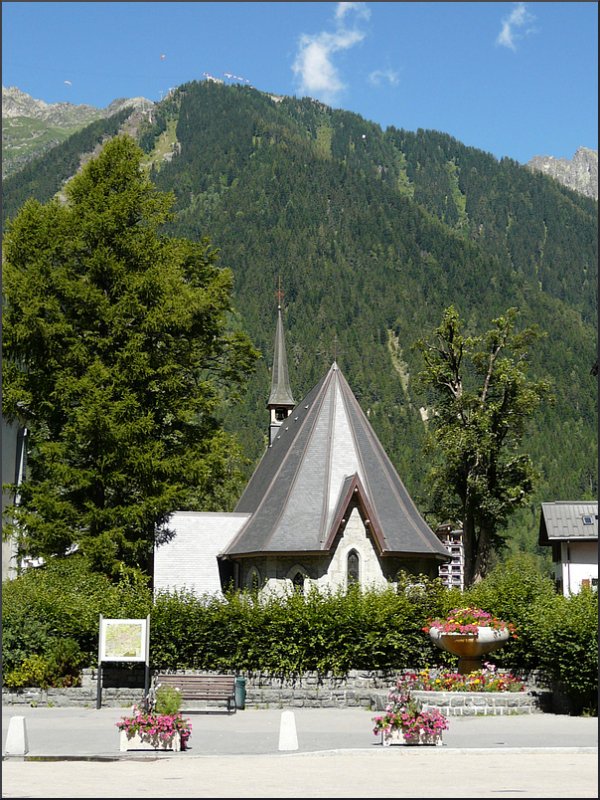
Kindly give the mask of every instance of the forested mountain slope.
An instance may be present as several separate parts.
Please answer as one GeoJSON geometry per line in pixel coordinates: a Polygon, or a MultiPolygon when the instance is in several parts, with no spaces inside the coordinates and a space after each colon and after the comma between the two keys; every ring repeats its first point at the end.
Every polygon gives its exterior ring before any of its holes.
{"type": "MultiPolygon", "coordinates": [[[[486,331],[492,318],[514,305],[521,310],[521,325],[537,323],[547,334],[534,352],[531,375],[547,377],[554,383],[555,402],[542,409],[525,443],[542,475],[529,509],[513,521],[512,540],[533,548],[536,537],[540,500],[594,498],[597,492],[596,379],[589,373],[596,356],[597,298],[597,203],[509,159],[500,160],[438,132],[382,129],[355,114],[330,108],[311,100],[276,97],[245,87],[194,81],[181,87],[155,108],[152,122],[143,122],[138,135],[159,188],[174,191],[176,216],[170,231],[193,238],[208,236],[221,253],[221,263],[233,269],[239,320],[264,355],[242,406],[227,411],[227,424],[238,432],[250,460],[249,471],[266,447],[269,371],[276,317],[275,289],[281,277],[291,384],[297,401],[315,384],[335,357],[420,509],[427,515],[426,462],[422,452],[424,425],[419,408],[428,404],[414,383],[420,361],[413,345],[418,338],[430,334],[448,305],[455,305],[473,333],[486,331]]],[[[5,183],[5,211],[10,217],[29,194],[46,201],[59,188],[35,183],[48,169],[43,158],[24,186],[17,175],[5,183]]]]}

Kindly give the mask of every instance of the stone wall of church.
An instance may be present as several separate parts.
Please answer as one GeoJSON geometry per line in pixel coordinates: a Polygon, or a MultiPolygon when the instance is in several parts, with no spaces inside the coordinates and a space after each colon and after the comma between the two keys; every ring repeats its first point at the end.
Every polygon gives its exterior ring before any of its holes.
{"type": "Polygon", "coordinates": [[[398,571],[404,570],[415,575],[425,574],[432,578],[437,577],[437,562],[423,559],[410,561],[397,558],[386,558],[381,561],[358,509],[354,507],[332,554],[327,553],[320,556],[277,556],[269,555],[240,561],[240,586],[250,589],[253,584],[270,594],[281,595],[293,590],[295,574],[300,573],[304,578],[305,592],[311,585],[321,590],[330,589],[334,591],[339,588],[346,589],[348,581],[348,556],[352,550],[358,554],[359,582],[363,588],[386,588],[397,579],[398,571]]]}
{"type": "Polygon", "coordinates": [[[246,559],[241,562],[240,582],[243,587],[251,588],[254,575],[257,584],[266,592],[280,594],[293,589],[293,578],[299,571],[305,578],[304,586],[306,590],[312,585],[320,589],[343,589],[347,588],[348,568],[348,555],[353,549],[358,555],[359,581],[363,587],[386,588],[388,581],[358,509],[354,508],[333,553],[320,556],[269,556],[252,559],[246,559]]]}
{"type": "Polygon", "coordinates": [[[370,587],[385,588],[388,584],[371,538],[368,533],[358,509],[355,507],[352,511],[349,519],[339,540],[326,575],[317,581],[317,586],[321,587],[328,585],[335,589],[339,587],[346,588],[347,582],[348,556],[353,549],[358,555],[359,583],[364,587],[370,587]]]}

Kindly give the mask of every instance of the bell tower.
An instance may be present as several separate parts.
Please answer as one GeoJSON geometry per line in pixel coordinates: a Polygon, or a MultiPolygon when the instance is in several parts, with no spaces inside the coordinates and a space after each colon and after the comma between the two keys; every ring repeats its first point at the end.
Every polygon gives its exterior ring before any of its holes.
{"type": "Polygon", "coordinates": [[[273,443],[281,424],[291,413],[295,405],[289,382],[286,350],[282,319],[282,312],[281,303],[283,294],[279,283],[279,288],[276,294],[278,301],[278,315],[274,345],[274,351],[272,371],[271,390],[267,405],[270,414],[269,437],[269,446],[273,443]]]}

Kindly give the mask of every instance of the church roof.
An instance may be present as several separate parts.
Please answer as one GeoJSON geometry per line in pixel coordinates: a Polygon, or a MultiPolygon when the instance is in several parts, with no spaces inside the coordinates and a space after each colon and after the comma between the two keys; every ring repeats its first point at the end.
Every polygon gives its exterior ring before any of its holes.
{"type": "Polygon", "coordinates": [[[278,316],[274,347],[274,358],[272,372],[271,391],[267,406],[294,406],[295,402],[292,395],[289,381],[287,360],[283,327],[282,320],[281,307],[278,307],[278,316]]]}
{"type": "Polygon", "coordinates": [[[421,516],[367,419],[341,371],[335,362],[329,371],[282,423],[278,433],[257,467],[234,511],[251,515],[222,554],[233,556],[267,553],[322,553],[330,550],[350,502],[355,498],[381,555],[425,557],[447,560],[447,550],[421,516]]]}

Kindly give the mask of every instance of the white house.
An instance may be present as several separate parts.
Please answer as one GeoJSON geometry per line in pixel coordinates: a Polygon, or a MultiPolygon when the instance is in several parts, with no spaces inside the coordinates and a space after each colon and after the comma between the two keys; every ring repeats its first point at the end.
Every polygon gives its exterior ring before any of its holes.
{"type": "Polygon", "coordinates": [[[542,503],[539,536],[539,545],[552,546],[552,557],[557,586],[564,596],[578,593],[584,586],[597,588],[598,576],[598,503],[587,501],[576,502],[557,501],[542,503]]]}

